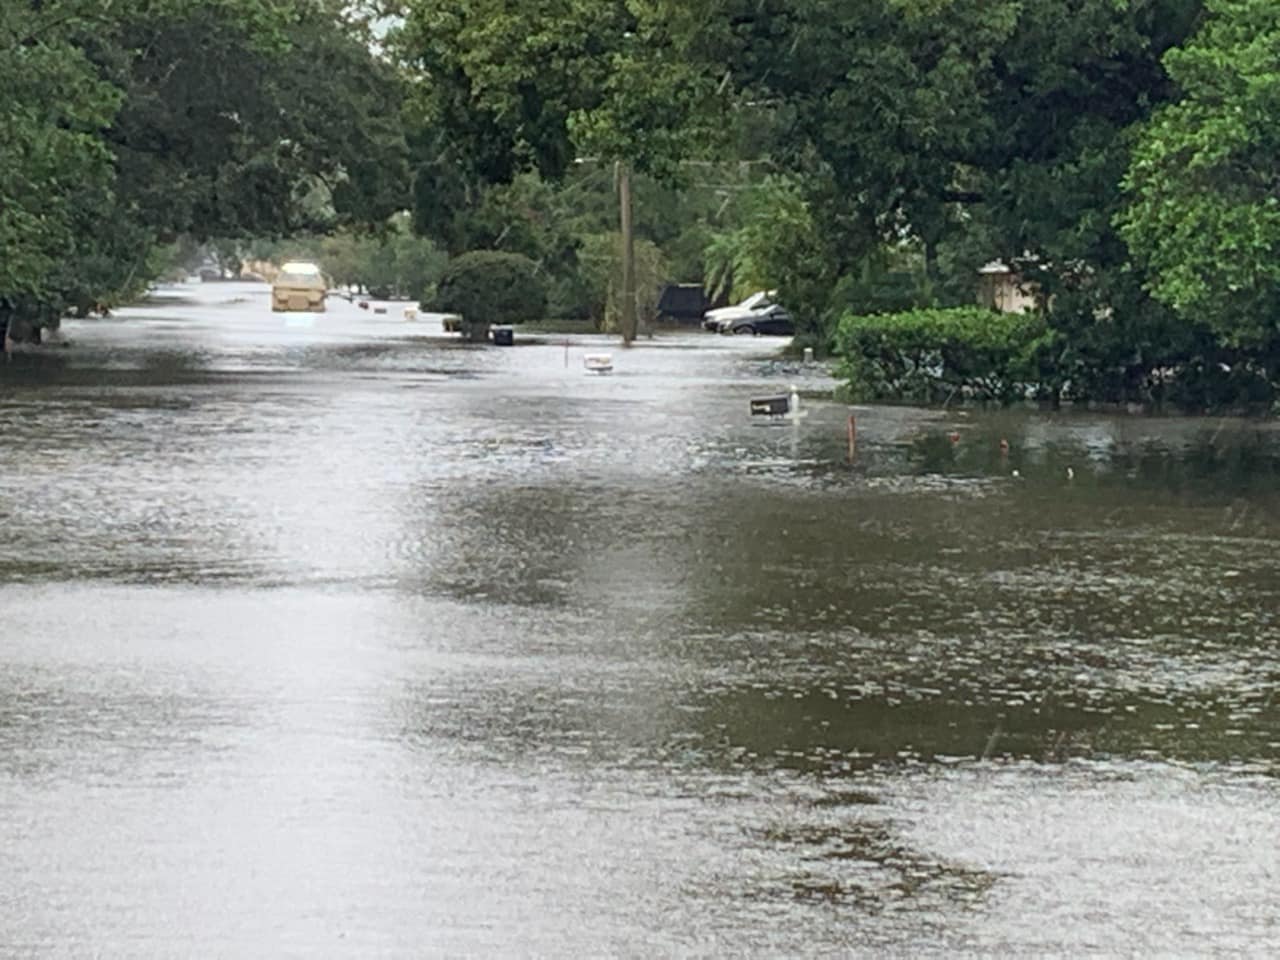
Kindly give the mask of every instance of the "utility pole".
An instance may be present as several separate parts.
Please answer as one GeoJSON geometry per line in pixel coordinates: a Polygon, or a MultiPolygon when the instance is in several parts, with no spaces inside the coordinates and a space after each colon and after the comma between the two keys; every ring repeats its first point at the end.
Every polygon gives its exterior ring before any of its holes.
{"type": "Polygon", "coordinates": [[[621,326],[624,345],[630,345],[637,337],[637,306],[630,170],[629,165],[622,161],[617,161],[615,168],[619,196],[622,243],[622,299],[621,326]]]}

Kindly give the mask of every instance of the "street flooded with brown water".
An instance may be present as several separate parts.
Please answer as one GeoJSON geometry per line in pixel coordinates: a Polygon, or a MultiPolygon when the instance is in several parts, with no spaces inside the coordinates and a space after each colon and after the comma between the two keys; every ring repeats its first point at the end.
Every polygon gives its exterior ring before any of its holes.
{"type": "Polygon", "coordinates": [[[338,300],[323,317],[271,314],[265,287],[210,283],[99,322],[68,323],[71,349],[0,359],[0,957],[575,955],[1275,954],[1280,951],[1280,659],[1280,432],[1264,421],[857,408],[857,462],[846,463],[846,415],[822,371],[777,358],[778,340],[667,333],[630,351],[586,336],[503,349],[444,340],[438,320],[369,314],[338,300]],[[747,401],[797,383],[809,415],[796,424],[752,422],[747,401]],[[612,351],[612,375],[584,372],[584,353],[612,351]]]}

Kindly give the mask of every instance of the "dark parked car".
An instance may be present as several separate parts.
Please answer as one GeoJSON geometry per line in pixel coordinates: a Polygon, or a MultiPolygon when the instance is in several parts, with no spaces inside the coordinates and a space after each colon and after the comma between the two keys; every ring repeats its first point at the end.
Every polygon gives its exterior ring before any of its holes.
{"type": "Polygon", "coordinates": [[[734,317],[721,322],[719,332],[723,334],[742,334],[792,336],[795,331],[792,319],[786,309],[780,305],[774,304],[762,310],[758,310],[750,315],[734,317]]]}
{"type": "Polygon", "coordinates": [[[670,284],[663,289],[658,304],[659,320],[684,324],[694,324],[701,320],[708,305],[705,293],[700,284],[670,284]]]}

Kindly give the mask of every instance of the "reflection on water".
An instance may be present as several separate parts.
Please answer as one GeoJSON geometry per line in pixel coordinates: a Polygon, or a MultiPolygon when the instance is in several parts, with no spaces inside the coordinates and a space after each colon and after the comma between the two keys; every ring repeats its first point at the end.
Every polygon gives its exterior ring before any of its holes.
{"type": "Polygon", "coordinates": [[[71,328],[75,348],[0,366],[0,625],[0,901],[5,947],[20,955],[340,953],[700,953],[1197,951],[1207,942],[1268,953],[1279,945],[1265,901],[1280,713],[1276,705],[1280,439],[1268,423],[859,408],[857,462],[846,464],[845,416],[819,372],[772,359],[769,343],[684,334],[616,355],[615,377],[585,376],[579,356],[598,342],[473,349],[439,337],[439,322],[378,319],[341,304],[306,328],[282,324],[252,286],[71,328]],[[800,427],[750,421],[747,399],[793,381],[812,396],[800,427]]]}

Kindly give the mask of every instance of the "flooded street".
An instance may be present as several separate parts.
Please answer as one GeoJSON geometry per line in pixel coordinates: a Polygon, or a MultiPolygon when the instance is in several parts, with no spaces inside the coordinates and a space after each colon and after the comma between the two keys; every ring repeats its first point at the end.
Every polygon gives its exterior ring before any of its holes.
{"type": "Polygon", "coordinates": [[[0,361],[0,956],[850,955],[1280,952],[1280,703],[1280,434],[1269,422],[857,408],[857,462],[846,464],[846,414],[820,370],[777,359],[779,340],[669,333],[630,351],[584,336],[501,350],[443,339],[438,320],[369,314],[339,300],[320,318],[271,314],[265,286],[193,283],[176,299],[65,327],[72,349],[0,361]],[[747,400],[793,383],[807,393],[800,424],[751,423],[747,400]],[[586,374],[584,353],[612,351],[613,375],[586,374]]]}

